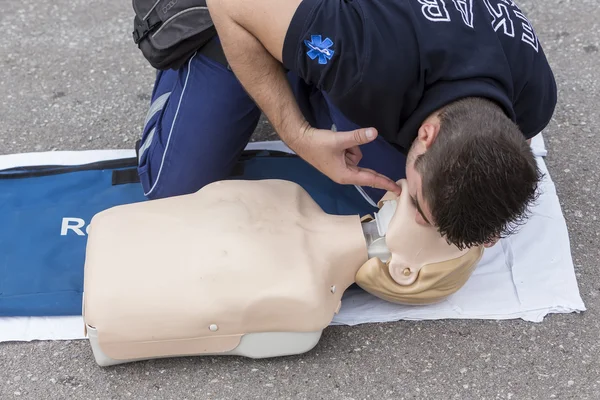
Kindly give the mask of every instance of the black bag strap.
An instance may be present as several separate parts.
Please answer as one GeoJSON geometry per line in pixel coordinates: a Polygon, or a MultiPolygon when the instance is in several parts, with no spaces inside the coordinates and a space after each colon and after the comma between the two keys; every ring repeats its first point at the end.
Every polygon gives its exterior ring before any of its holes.
{"type": "Polygon", "coordinates": [[[147,19],[143,20],[136,15],[134,18],[134,29],[132,33],[133,39],[136,45],[137,45],[152,31],[159,26],[162,22],[154,9],[150,14],[147,19]]]}
{"type": "MultiPolygon", "coordinates": [[[[295,154],[276,150],[265,150],[260,149],[256,150],[244,150],[239,157],[230,174],[229,178],[241,176],[244,174],[244,162],[245,162],[257,157],[275,157],[292,158],[299,157],[295,154]]],[[[112,171],[112,186],[124,184],[139,183],[140,181],[138,174],[137,167],[133,167],[133,168],[119,169],[112,171]]],[[[136,153],[137,151],[137,145],[136,147],[136,153]]]]}
{"type": "Polygon", "coordinates": [[[222,47],[219,41],[215,40],[210,40],[204,45],[202,47],[199,51],[200,53],[217,62],[218,62],[226,67],[230,70],[232,70],[227,60],[222,47]]]}
{"type": "Polygon", "coordinates": [[[120,169],[112,171],[112,186],[120,185],[125,184],[139,183],[140,181],[137,168],[129,168],[127,169],[120,169]]]}
{"type": "Polygon", "coordinates": [[[100,161],[77,165],[37,165],[21,167],[17,167],[0,170],[0,179],[12,179],[35,178],[63,174],[73,172],[126,168],[136,167],[137,163],[137,158],[130,158],[118,159],[112,160],[100,161]]]}

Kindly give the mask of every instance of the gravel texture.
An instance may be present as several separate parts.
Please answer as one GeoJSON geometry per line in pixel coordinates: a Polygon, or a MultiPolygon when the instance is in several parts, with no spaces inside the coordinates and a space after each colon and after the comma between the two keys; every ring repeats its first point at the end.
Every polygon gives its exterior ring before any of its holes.
{"type": "MultiPolygon", "coordinates": [[[[600,30],[597,0],[525,0],[520,5],[533,22],[555,72],[559,86],[559,103],[553,120],[545,133],[549,152],[547,163],[558,190],[572,240],[572,249],[581,291],[588,310],[583,314],[553,315],[540,324],[517,321],[454,321],[404,322],[328,328],[316,349],[300,356],[258,361],[235,358],[188,358],[150,361],[105,369],[95,366],[87,341],[0,344],[0,399],[320,399],[564,399],[600,399],[600,320],[599,223],[598,134],[600,98],[597,67],[600,61],[600,30]]],[[[27,151],[120,148],[131,148],[139,135],[148,104],[154,73],[130,41],[131,21],[130,2],[107,0],[101,2],[56,0],[52,1],[3,1],[0,16],[0,116],[0,152],[4,154],[27,151]]],[[[254,138],[274,138],[267,122],[262,121],[254,138]]]]}

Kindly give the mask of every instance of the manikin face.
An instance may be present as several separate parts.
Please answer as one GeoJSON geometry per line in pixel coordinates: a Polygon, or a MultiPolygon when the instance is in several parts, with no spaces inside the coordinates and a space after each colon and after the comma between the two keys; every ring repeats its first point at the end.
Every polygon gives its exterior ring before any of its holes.
{"type": "Polygon", "coordinates": [[[401,195],[393,199],[396,203],[396,209],[389,223],[386,234],[386,243],[391,256],[389,260],[389,271],[394,280],[401,284],[410,284],[414,282],[423,266],[455,259],[466,253],[451,245],[442,237],[434,226],[417,222],[420,217],[416,217],[415,213],[420,214],[413,204],[408,188],[407,179],[399,182],[402,188],[401,195]]]}
{"type": "Polygon", "coordinates": [[[438,302],[460,289],[469,278],[483,253],[482,247],[461,250],[446,241],[434,226],[417,222],[421,220],[411,198],[407,179],[397,181],[401,188],[401,195],[389,192],[379,202],[380,210],[375,217],[380,236],[370,245],[369,261],[364,264],[356,274],[355,281],[362,288],[373,295],[394,303],[407,304],[429,304],[438,302]],[[385,250],[380,247],[381,239],[385,240],[385,250]]]}

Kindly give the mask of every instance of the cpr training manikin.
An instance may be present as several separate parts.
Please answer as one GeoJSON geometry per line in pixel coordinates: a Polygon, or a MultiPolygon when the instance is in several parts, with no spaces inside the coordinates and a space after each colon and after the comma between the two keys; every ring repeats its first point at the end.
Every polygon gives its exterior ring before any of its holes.
{"type": "Polygon", "coordinates": [[[312,349],[342,306],[342,295],[354,283],[369,293],[387,301],[402,304],[427,304],[441,301],[461,288],[468,279],[483,254],[482,246],[461,250],[447,243],[434,227],[420,225],[415,220],[415,209],[410,200],[405,180],[398,181],[403,190],[400,196],[389,193],[378,203],[379,211],[370,216],[326,214],[303,188],[294,182],[279,180],[229,180],[212,183],[193,194],[114,207],[96,214],[90,224],[85,263],[83,312],[86,330],[97,364],[106,366],[156,358],[204,355],[234,355],[256,358],[276,357],[303,353],[312,349]]]}

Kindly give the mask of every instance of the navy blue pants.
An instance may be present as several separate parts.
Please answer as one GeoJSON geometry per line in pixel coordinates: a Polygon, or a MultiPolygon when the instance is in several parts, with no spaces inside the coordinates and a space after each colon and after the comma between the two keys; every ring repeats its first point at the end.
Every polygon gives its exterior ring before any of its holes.
{"type": "MultiPolygon", "coordinates": [[[[261,111],[247,94],[233,73],[221,64],[201,54],[195,54],[181,70],[158,71],[149,109],[146,118],[139,153],[139,174],[146,198],[155,199],[192,193],[209,183],[227,178],[252,135],[259,121],[261,111]]],[[[316,128],[331,129],[333,125],[341,132],[359,128],[343,116],[328,100],[326,94],[307,85],[296,75],[290,72],[288,78],[305,118],[316,128]]],[[[405,156],[379,137],[376,141],[360,147],[364,157],[359,165],[375,170],[394,180],[405,178],[405,156]]],[[[362,188],[375,202],[383,196],[384,191],[370,188],[362,188]]]]}

